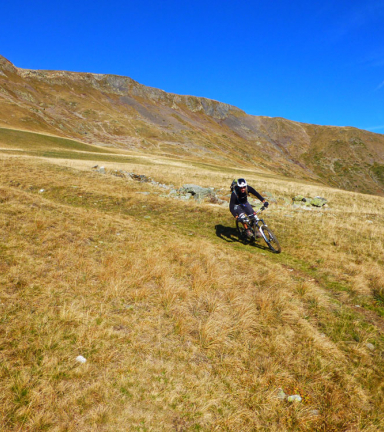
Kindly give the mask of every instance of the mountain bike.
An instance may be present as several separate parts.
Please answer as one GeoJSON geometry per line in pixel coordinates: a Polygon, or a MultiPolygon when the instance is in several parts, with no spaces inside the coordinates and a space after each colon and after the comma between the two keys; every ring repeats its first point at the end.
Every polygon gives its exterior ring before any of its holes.
{"type": "Polygon", "coordinates": [[[254,242],[258,237],[262,238],[267,244],[270,250],[275,253],[281,253],[281,247],[276,237],[272,231],[267,225],[262,218],[258,218],[258,214],[265,210],[265,207],[261,207],[254,215],[244,217],[240,221],[238,217],[236,220],[236,228],[238,232],[240,239],[250,243],[254,242]],[[252,234],[251,238],[247,236],[245,227],[244,227],[243,223],[247,224],[249,230],[250,230],[252,234]]]}

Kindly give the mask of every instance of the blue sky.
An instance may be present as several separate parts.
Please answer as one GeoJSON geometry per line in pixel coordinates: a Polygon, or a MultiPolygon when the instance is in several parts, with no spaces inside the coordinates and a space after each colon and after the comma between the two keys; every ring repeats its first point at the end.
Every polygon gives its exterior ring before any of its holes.
{"type": "Polygon", "coordinates": [[[174,93],[202,96],[237,106],[249,114],[282,117],[292,120],[323,125],[352,126],[384,134],[384,0],[265,1],[253,0],[190,1],[186,0],[141,1],[99,0],[67,0],[59,3],[45,0],[15,0],[2,3],[0,22],[0,54],[20,68],[62,70],[113,74],[128,76],[143,84],[174,93]]]}

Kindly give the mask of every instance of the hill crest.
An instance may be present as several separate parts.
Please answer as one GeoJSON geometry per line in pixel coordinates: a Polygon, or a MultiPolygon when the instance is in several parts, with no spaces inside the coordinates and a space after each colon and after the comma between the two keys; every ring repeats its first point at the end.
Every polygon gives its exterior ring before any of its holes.
{"type": "Polygon", "coordinates": [[[341,127],[312,125],[284,119],[249,115],[237,107],[202,97],[175,94],[141,84],[128,77],[113,75],[76,72],[20,69],[0,55],[0,126],[51,134],[101,146],[149,152],[153,155],[171,155],[183,158],[190,158],[234,166],[259,167],[284,175],[316,181],[346,189],[384,195],[384,136],[350,127],[341,127]]]}

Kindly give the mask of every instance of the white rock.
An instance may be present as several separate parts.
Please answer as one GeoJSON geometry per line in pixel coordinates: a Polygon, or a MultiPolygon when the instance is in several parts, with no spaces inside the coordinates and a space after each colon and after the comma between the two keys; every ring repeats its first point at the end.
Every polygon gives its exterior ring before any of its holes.
{"type": "Polygon", "coordinates": [[[80,355],[76,357],[76,361],[82,364],[84,364],[87,360],[82,356],[80,355]]]}
{"type": "Polygon", "coordinates": [[[301,396],[299,395],[290,395],[292,396],[288,396],[287,400],[290,402],[301,402],[302,400],[301,396]]]}
{"type": "Polygon", "coordinates": [[[287,396],[286,395],[282,388],[279,388],[279,392],[278,393],[277,398],[281,400],[285,400],[287,396]]]}

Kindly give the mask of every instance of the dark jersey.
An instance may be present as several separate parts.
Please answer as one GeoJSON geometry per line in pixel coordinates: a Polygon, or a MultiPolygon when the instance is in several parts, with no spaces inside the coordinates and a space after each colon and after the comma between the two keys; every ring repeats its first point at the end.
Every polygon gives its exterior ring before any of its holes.
{"type": "Polygon", "coordinates": [[[247,191],[243,193],[241,193],[240,189],[236,185],[231,195],[230,203],[229,207],[231,212],[234,217],[236,217],[237,213],[235,210],[235,206],[240,204],[244,204],[248,202],[247,198],[249,193],[257,197],[260,201],[264,201],[264,199],[255,189],[250,186],[247,187],[247,191]]]}

